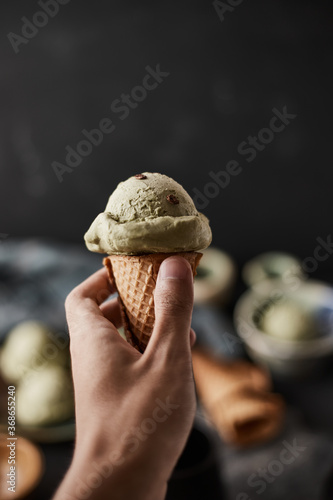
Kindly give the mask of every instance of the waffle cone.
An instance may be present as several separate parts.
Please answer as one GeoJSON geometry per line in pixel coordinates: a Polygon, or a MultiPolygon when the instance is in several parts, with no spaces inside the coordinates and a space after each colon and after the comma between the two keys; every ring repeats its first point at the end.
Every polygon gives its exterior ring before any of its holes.
{"type": "Polygon", "coordinates": [[[178,253],[162,253],[138,255],[134,256],[122,255],[112,255],[102,260],[107,269],[109,278],[112,286],[116,288],[118,292],[118,298],[121,310],[123,323],[127,341],[141,352],[144,352],[153,330],[155,320],[154,301],[154,297],[153,293],[155,288],[158,271],[163,260],[173,255],[178,255],[184,258],[190,263],[194,277],[196,274],[196,269],[203,254],[196,252],[180,252],[178,253]]]}
{"type": "Polygon", "coordinates": [[[194,373],[197,391],[203,405],[212,422],[226,442],[239,446],[246,446],[263,442],[276,436],[282,427],[285,411],[285,405],[280,395],[271,392],[272,386],[267,372],[245,361],[232,361],[218,360],[208,353],[198,349],[194,349],[192,355],[194,373]]]}

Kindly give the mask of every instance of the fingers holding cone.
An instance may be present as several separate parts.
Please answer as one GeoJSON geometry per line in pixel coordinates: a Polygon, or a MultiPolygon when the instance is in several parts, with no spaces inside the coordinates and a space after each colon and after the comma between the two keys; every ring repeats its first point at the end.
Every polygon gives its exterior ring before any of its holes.
{"type": "MultiPolygon", "coordinates": [[[[150,254],[129,256],[125,255],[112,255],[104,259],[103,263],[106,267],[111,284],[118,292],[118,300],[126,337],[129,343],[137,348],[140,352],[144,352],[153,333],[152,344],[163,342],[164,332],[168,332],[172,336],[172,332],[184,329],[189,332],[190,328],[189,324],[193,303],[193,278],[202,254],[195,252],[181,252],[176,254],[150,254]],[[168,269],[172,273],[177,271],[177,276],[163,277],[163,269],[168,269]],[[173,315],[176,314],[176,330],[174,326],[173,315]],[[184,276],[180,277],[179,272],[183,272],[184,276]],[[157,315],[155,323],[155,307],[157,315]],[[168,261],[166,268],[164,261],[168,261]]],[[[179,343],[179,338],[177,338],[177,346],[179,343]]]]}

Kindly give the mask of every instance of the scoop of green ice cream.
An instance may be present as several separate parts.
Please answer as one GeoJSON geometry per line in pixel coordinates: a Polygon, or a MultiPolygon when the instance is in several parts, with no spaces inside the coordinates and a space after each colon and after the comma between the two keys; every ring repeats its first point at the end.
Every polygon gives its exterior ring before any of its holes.
{"type": "Polygon", "coordinates": [[[264,332],[270,335],[283,340],[304,340],[314,338],[317,334],[317,328],[310,314],[296,303],[283,301],[283,302],[275,304],[271,311],[268,312],[263,318],[261,326],[264,332]]]}
{"type": "Polygon", "coordinates": [[[110,197],[104,212],[98,215],[85,235],[85,241],[89,250],[96,252],[111,254],[124,254],[129,255],[145,253],[193,251],[205,249],[210,244],[212,237],[208,219],[204,215],[197,211],[193,201],[181,185],[172,179],[162,174],[145,172],[120,183],[110,197]]]}
{"type": "Polygon", "coordinates": [[[24,321],[15,326],[10,332],[5,341],[0,354],[0,371],[4,379],[13,383],[18,383],[24,378],[27,371],[34,370],[38,367],[46,365],[52,365],[67,366],[69,363],[69,354],[68,349],[59,348],[54,341],[54,337],[46,325],[37,321],[24,321]]]}
{"type": "Polygon", "coordinates": [[[50,425],[60,423],[70,418],[74,415],[74,402],[72,382],[69,372],[62,367],[54,365],[44,366],[37,370],[28,371],[25,378],[17,388],[17,402],[16,415],[18,423],[22,425],[50,425]]]}

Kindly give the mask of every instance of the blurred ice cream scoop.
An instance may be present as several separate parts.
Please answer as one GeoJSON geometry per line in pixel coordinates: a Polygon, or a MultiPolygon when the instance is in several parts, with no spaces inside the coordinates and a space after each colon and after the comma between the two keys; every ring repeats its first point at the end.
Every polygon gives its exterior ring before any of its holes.
{"type": "Polygon", "coordinates": [[[55,337],[46,325],[38,321],[26,321],[20,323],[9,332],[1,352],[0,362],[1,373],[5,380],[11,383],[18,383],[30,369],[35,369],[43,365],[50,364],[55,364],[65,366],[69,366],[69,358],[68,343],[63,338],[60,344],[55,342],[55,337]]]}
{"type": "Polygon", "coordinates": [[[44,367],[39,370],[29,372],[26,379],[19,386],[17,390],[17,403],[16,412],[17,422],[21,425],[34,425],[34,426],[60,423],[70,418],[74,415],[74,402],[72,382],[68,371],[61,367],[53,365],[44,367]]]}
{"type": "Polygon", "coordinates": [[[303,340],[313,338],[316,336],[318,328],[316,326],[310,314],[305,311],[301,306],[291,301],[284,300],[276,302],[272,307],[263,317],[260,326],[263,331],[269,335],[282,339],[289,340],[303,340]]]}

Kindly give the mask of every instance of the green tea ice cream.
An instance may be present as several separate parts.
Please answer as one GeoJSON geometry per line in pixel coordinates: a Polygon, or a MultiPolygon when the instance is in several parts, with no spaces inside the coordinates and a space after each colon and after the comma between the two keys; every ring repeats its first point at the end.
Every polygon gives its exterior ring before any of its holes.
{"type": "Polygon", "coordinates": [[[193,201],[181,185],[172,179],[163,174],[146,172],[129,178],[126,182],[121,182],[110,197],[104,212],[99,214],[85,235],[85,241],[89,250],[102,253],[132,255],[146,253],[196,251],[204,249],[210,244],[212,237],[208,220],[204,215],[197,211],[193,201]]]}
{"type": "Polygon", "coordinates": [[[138,351],[144,351],[152,333],[155,319],[154,304],[154,291],[159,268],[164,259],[177,253],[188,261],[194,276],[202,254],[197,252],[209,246],[212,236],[208,219],[196,209],[193,201],[181,185],[172,179],[162,174],[145,172],[134,176],[119,184],[110,197],[104,212],[98,215],[85,236],[85,241],[89,250],[108,254],[104,261],[112,285],[117,289],[119,298],[126,338],[138,351]]]}

